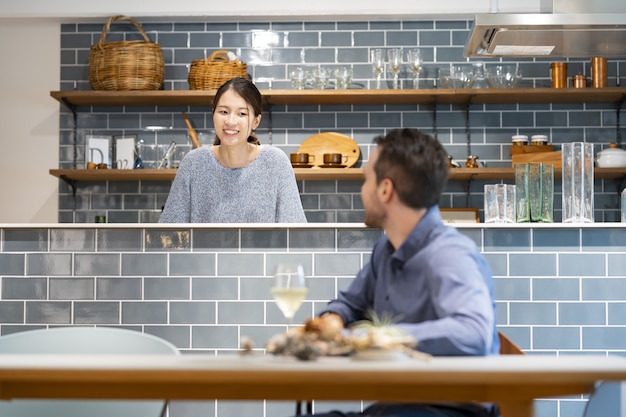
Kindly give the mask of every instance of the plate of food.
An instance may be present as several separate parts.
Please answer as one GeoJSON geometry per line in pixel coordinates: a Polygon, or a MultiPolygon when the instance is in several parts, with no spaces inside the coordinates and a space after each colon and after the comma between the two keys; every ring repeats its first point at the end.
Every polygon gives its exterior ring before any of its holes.
{"type": "Polygon", "coordinates": [[[276,355],[293,356],[300,360],[314,360],[321,356],[350,356],[353,360],[370,361],[392,361],[409,359],[430,360],[430,355],[415,350],[417,343],[415,339],[400,327],[384,321],[376,320],[359,322],[347,329],[343,328],[342,324],[336,324],[331,320],[327,320],[323,317],[317,317],[307,321],[304,326],[289,329],[287,332],[275,335],[266,342],[265,346],[266,352],[276,355]]]}

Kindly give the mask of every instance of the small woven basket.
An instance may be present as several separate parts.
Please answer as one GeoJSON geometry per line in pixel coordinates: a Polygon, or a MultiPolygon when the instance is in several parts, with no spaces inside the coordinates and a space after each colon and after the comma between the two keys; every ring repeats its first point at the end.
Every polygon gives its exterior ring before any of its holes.
{"type": "Polygon", "coordinates": [[[188,82],[191,90],[206,90],[217,89],[225,82],[233,78],[240,77],[248,79],[247,65],[237,59],[231,61],[228,56],[228,51],[224,50],[216,50],[207,59],[192,60],[188,77],[188,82]]]}
{"type": "Polygon", "coordinates": [[[151,41],[139,23],[130,17],[120,15],[109,18],[103,28],[99,42],[91,46],[89,65],[89,80],[93,90],[157,90],[161,87],[164,77],[164,63],[162,51],[159,45],[151,41]],[[133,24],[142,35],[143,40],[122,41],[114,42],[106,42],[107,33],[112,23],[119,20],[124,20],[133,24]]]}

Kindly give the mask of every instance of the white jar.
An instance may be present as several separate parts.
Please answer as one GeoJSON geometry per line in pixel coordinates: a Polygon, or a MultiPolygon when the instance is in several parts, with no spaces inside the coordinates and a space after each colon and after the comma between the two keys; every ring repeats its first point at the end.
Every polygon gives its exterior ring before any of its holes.
{"type": "Polygon", "coordinates": [[[524,146],[528,145],[528,136],[524,135],[516,135],[512,136],[512,145],[515,146],[524,146]]]}
{"type": "Polygon", "coordinates": [[[618,147],[616,142],[612,142],[614,143],[610,143],[609,148],[605,149],[597,154],[596,159],[596,166],[603,168],[621,168],[626,167],[626,151],[618,147]]]}
{"type": "Polygon", "coordinates": [[[531,144],[535,146],[539,146],[548,145],[548,137],[545,135],[533,135],[531,138],[531,144]]]}

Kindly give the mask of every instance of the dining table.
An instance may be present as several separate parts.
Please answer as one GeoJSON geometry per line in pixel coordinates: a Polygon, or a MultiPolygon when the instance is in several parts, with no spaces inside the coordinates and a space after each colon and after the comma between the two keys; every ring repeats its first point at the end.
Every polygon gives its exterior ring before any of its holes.
{"type": "Polygon", "coordinates": [[[20,398],[95,399],[236,400],[352,400],[402,402],[497,402],[504,417],[533,417],[533,400],[592,393],[597,382],[626,380],[626,358],[616,355],[510,355],[479,357],[433,357],[429,359],[407,357],[367,360],[350,357],[323,357],[310,361],[253,351],[246,354],[118,355],[4,354],[0,356],[0,399],[7,400],[20,398]]]}

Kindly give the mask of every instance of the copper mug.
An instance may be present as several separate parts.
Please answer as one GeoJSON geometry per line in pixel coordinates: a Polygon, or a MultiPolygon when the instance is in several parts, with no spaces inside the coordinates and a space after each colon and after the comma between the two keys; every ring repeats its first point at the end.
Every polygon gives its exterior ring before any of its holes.
{"type": "Polygon", "coordinates": [[[347,162],[348,157],[346,154],[336,153],[325,153],[323,156],[323,160],[325,165],[341,165],[347,162]]]}
{"type": "Polygon", "coordinates": [[[291,153],[290,155],[291,163],[294,164],[309,164],[310,161],[314,161],[315,159],[315,155],[311,155],[307,153],[301,153],[297,152],[295,153],[291,153]]]}

